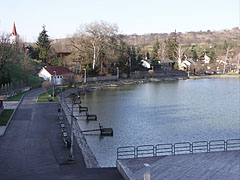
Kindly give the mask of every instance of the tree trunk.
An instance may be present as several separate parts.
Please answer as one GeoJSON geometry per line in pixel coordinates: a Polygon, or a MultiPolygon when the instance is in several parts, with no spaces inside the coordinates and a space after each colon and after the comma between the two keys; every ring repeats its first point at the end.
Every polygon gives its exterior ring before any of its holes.
{"type": "Polygon", "coordinates": [[[93,59],[93,71],[95,69],[96,59],[96,47],[94,43],[93,44],[93,48],[94,52],[93,59]]]}
{"type": "Polygon", "coordinates": [[[102,75],[103,73],[103,61],[101,61],[101,66],[100,69],[101,67],[100,71],[102,75]]]}

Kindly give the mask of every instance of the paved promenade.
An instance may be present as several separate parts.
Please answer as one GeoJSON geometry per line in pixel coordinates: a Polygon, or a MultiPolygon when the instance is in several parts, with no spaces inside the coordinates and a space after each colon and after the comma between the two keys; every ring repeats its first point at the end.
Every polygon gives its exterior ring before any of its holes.
{"type": "Polygon", "coordinates": [[[0,137],[0,180],[41,180],[66,180],[76,180],[74,179],[83,180],[115,180],[122,179],[116,168],[87,169],[82,156],[81,151],[77,145],[74,146],[75,160],[75,164],[66,164],[69,151],[63,144],[61,133],[57,118],[57,103],[37,103],[37,97],[43,90],[37,90],[26,95],[16,112],[4,136],[0,137]]]}

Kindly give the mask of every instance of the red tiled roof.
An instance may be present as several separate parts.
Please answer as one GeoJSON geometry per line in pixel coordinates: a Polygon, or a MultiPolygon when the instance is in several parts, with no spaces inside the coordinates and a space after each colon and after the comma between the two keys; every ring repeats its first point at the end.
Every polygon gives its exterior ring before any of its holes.
{"type": "Polygon", "coordinates": [[[16,29],[15,23],[14,21],[13,29],[11,35],[17,36],[18,35],[16,29]]]}
{"type": "Polygon", "coordinates": [[[44,67],[51,75],[55,75],[55,71],[57,76],[58,75],[68,74],[72,72],[67,68],[62,66],[46,66],[44,67]]]}

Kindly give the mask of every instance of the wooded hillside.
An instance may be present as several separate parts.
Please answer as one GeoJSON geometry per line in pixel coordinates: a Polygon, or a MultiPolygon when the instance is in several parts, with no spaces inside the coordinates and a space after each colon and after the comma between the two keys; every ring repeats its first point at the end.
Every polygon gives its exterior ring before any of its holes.
{"type": "MultiPolygon", "coordinates": [[[[237,27],[230,30],[211,31],[187,32],[185,33],[177,32],[178,42],[181,44],[203,43],[218,42],[222,42],[226,40],[228,41],[235,40],[240,40],[240,29],[237,27]]],[[[135,35],[121,35],[121,38],[130,45],[137,45],[144,46],[153,45],[156,41],[157,38],[159,42],[163,42],[166,39],[173,36],[175,34],[173,33],[168,34],[166,33],[153,33],[155,34],[135,35]]]]}
{"type": "MultiPolygon", "coordinates": [[[[237,27],[230,30],[209,31],[189,32],[184,33],[178,32],[177,33],[177,39],[180,44],[184,44],[188,45],[196,43],[196,44],[203,43],[223,42],[226,41],[239,41],[240,39],[240,29],[237,27]]],[[[125,42],[130,45],[147,46],[151,46],[156,42],[157,38],[159,42],[162,42],[168,38],[173,36],[175,34],[173,33],[151,33],[153,34],[137,35],[120,35],[120,38],[125,42]]],[[[67,52],[72,51],[72,47],[68,45],[68,38],[64,38],[66,39],[57,39],[52,41],[52,45],[58,53],[59,52],[67,52]]]]}

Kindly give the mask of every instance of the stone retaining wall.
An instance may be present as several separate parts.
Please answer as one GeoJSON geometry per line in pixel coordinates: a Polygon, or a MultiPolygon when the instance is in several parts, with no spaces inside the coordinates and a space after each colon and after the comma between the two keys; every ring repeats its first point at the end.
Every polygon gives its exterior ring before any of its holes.
{"type": "Polygon", "coordinates": [[[177,77],[186,77],[189,75],[186,72],[177,70],[167,71],[153,71],[149,70],[151,71],[140,71],[132,72],[130,73],[130,77],[135,79],[146,78],[160,78],[177,77]]]}
{"type": "MultiPolygon", "coordinates": [[[[85,163],[87,168],[99,168],[99,165],[96,159],[96,158],[92,152],[84,136],[81,131],[82,131],[81,128],[77,122],[77,121],[74,120],[73,131],[74,133],[78,144],[81,149],[81,151],[83,155],[85,163]]],[[[71,113],[67,106],[68,105],[64,102],[60,102],[66,116],[69,124],[71,124],[71,113]]],[[[80,90],[76,88],[75,89],[71,89],[64,92],[64,95],[65,97],[71,94],[72,93],[76,93],[80,90]]],[[[60,100],[60,97],[59,98],[60,100]]]]}

